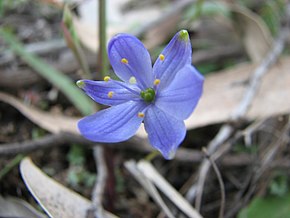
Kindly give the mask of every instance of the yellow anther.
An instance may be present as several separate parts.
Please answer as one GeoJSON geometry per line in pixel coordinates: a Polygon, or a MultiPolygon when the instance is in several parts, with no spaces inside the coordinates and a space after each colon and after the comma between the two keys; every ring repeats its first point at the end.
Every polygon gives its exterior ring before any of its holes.
{"type": "Polygon", "coordinates": [[[162,53],[161,55],[160,53],[159,58],[161,61],[164,61],[165,57],[162,53]]]}
{"type": "Polygon", "coordinates": [[[122,58],[121,61],[123,64],[128,64],[128,60],[126,58],[122,58]]]}
{"type": "Polygon", "coordinates": [[[154,82],[153,82],[155,86],[160,84],[160,79],[155,79],[154,82]]]}
{"type": "Polygon", "coordinates": [[[129,83],[132,84],[136,84],[136,82],[137,82],[135,77],[133,75],[131,78],[130,76],[129,83]]]}
{"type": "Polygon", "coordinates": [[[111,78],[109,76],[105,76],[104,79],[105,82],[108,82],[111,78]]]}
{"type": "Polygon", "coordinates": [[[140,112],[139,111],[138,116],[140,118],[142,118],[146,115],[144,113],[140,112]]]}
{"type": "Polygon", "coordinates": [[[113,91],[109,91],[108,93],[108,97],[111,98],[113,97],[114,92],[113,91]]]}

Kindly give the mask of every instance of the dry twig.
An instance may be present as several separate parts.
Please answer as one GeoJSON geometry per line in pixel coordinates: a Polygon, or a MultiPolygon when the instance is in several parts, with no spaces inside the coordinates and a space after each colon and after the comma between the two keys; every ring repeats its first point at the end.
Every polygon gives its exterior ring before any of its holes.
{"type": "Polygon", "coordinates": [[[223,218],[224,217],[225,201],[226,197],[225,199],[225,189],[222,177],[220,172],[215,162],[212,158],[213,157],[209,156],[205,148],[203,150],[206,155],[206,156],[210,162],[216,174],[217,178],[219,182],[221,194],[221,203],[219,215],[219,218],[223,218]]]}
{"type": "Polygon", "coordinates": [[[94,217],[97,218],[104,218],[106,217],[102,204],[104,191],[105,189],[107,177],[107,168],[106,163],[104,157],[104,149],[101,145],[97,145],[93,148],[93,152],[96,163],[97,173],[97,179],[93,190],[92,197],[92,209],[94,213],[94,217]]]}

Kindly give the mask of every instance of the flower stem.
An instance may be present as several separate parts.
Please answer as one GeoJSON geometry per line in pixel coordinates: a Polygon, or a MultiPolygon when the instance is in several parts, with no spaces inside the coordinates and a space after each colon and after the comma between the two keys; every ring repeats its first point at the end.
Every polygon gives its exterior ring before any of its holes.
{"type": "Polygon", "coordinates": [[[153,151],[147,155],[147,156],[143,159],[149,162],[151,161],[160,154],[157,150],[155,150],[153,151]]]}
{"type": "Polygon", "coordinates": [[[100,47],[99,49],[100,53],[99,53],[101,68],[101,73],[103,77],[107,74],[108,70],[108,66],[107,53],[106,48],[107,50],[107,43],[106,24],[106,0],[99,0],[99,31],[100,47]]]}

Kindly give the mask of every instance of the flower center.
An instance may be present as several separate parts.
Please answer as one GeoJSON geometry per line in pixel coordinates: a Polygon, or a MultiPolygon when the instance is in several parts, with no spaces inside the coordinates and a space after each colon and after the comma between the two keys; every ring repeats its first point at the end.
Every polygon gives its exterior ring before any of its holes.
{"type": "Polygon", "coordinates": [[[142,99],[146,102],[150,103],[154,101],[155,97],[155,90],[152,88],[148,88],[145,90],[140,92],[140,95],[142,99]]]}

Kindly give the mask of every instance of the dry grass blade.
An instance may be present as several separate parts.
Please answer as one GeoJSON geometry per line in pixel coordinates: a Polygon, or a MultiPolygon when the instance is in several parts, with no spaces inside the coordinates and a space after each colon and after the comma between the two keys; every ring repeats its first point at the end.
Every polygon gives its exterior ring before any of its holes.
{"type": "Polygon", "coordinates": [[[149,162],[145,161],[139,161],[137,166],[140,171],[154,184],[163,192],[163,194],[167,196],[181,211],[189,217],[192,218],[200,218],[202,217],[180,194],[180,193],[175,190],[156,170],[149,162]]]}
{"type": "Polygon", "coordinates": [[[135,178],[142,186],[147,192],[155,201],[160,207],[163,211],[169,218],[173,218],[175,217],[167,206],[162,199],[159,194],[155,187],[152,183],[142,172],[138,167],[136,162],[132,160],[130,161],[125,162],[125,166],[126,168],[135,178]]]}

